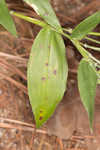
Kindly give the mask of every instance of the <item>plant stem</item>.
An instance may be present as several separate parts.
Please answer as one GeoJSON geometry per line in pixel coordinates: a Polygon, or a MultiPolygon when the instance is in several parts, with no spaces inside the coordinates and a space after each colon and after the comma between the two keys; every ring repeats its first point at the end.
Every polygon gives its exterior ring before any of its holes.
{"type": "Polygon", "coordinates": [[[15,11],[10,11],[11,14],[20,18],[27,21],[37,25],[41,27],[44,27],[48,25],[49,24],[47,24],[43,21],[33,18],[26,16],[22,15],[24,14],[13,12],[15,11]]]}
{"type": "Polygon", "coordinates": [[[56,32],[63,35],[69,39],[71,40],[70,36],[69,35],[62,32],[63,31],[58,30],[55,28],[54,28],[43,21],[33,18],[26,16],[22,15],[24,14],[17,13],[13,11],[9,12],[13,15],[25,20],[32,23],[37,25],[43,28],[43,27],[47,27],[48,26],[49,27],[56,32]]]}
{"type": "MultiPolygon", "coordinates": [[[[13,15],[25,20],[32,23],[37,25],[43,28],[43,27],[47,27],[47,26],[56,32],[66,37],[71,41],[72,41],[72,42],[83,57],[87,59],[91,58],[93,60],[99,64],[100,64],[100,61],[95,58],[87,51],[82,47],[79,41],[71,38],[71,36],[66,33],[65,33],[60,30],[56,30],[58,29],[54,28],[48,24],[43,21],[33,18],[26,16],[22,15],[24,14],[17,13],[13,11],[9,12],[13,15]]],[[[72,32],[72,29],[66,29],[64,28],[62,29],[70,33],[72,32]]],[[[93,34],[97,35],[98,34],[100,37],[100,34],[96,33],[97,32],[92,32],[88,34],[95,35],[93,34]]]]}
{"type": "Polygon", "coordinates": [[[96,59],[96,58],[91,55],[90,58],[100,65],[100,61],[96,59]]]}
{"type": "Polygon", "coordinates": [[[91,54],[87,51],[81,46],[79,41],[74,39],[75,40],[71,39],[72,42],[80,53],[84,58],[89,59],[91,54]]]}
{"type": "MultiPolygon", "coordinates": [[[[100,61],[93,56],[92,55],[92,54],[86,51],[87,52],[89,57],[98,64],[100,65],[100,61]]],[[[84,47],[84,44],[83,43],[79,43],[82,44],[84,47]]],[[[89,48],[91,47],[90,45],[89,48]]]]}
{"type": "Polygon", "coordinates": [[[87,37],[84,38],[95,43],[100,44],[100,41],[98,41],[94,39],[87,37]]]}
{"type": "Polygon", "coordinates": [[[71,34],[72,32],[72,28],[67,28],[69,29],[65,28],[61,28],[64,30],[62,31],[65,31],[71,34]]]}
{"type": "Polygon", "coordinates": [[[88,33],[88,35],[100,36],[100,33],[96,32],[92,32],[88,33]]]}
{"type": "Polygon", "coordinates": [[[99,47],[89,46],[91,45],[81,43],[85,48],[89,48],[95,51],[96,51],[100,52],[100,48],[99,47]]]}

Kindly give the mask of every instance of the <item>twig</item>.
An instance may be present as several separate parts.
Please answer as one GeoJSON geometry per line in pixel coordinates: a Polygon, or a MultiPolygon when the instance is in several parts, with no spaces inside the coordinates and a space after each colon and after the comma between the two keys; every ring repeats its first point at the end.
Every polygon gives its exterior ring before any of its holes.
{"type": "Polygon", "coordinates": [[[37,129],[37,131],[35,128],[23,126],[14,125],[6,123],[0,123],[0,128],[14,129],[18,129],[19,130],[32,132],[36,130],[37,133],[46,134],[48,133],[44,130],[37,129]]]}
{"type": "Polygon", "coordinates": [[[61,139],[58,138],[56,139],[60,146],[60,150],[64,150],[63,143],[61,139]]]}
{"type": "Polygon", "coordinates": [[[27,80],[27,78],[23,72],[18,69],[19,68],[12,66],[14,65],[7,63],[4,59],[2,63],[2,61],[0,61],[0,66],[4,67],[2,68],[6,68],[6,69],[11,71],[15,74],[16,73],[21,76],[24,80],[27,80]]]}
{"type": "Polygon", "coordinates": [[[28,94],[27,89],[24,85],[20,83],[9,77],[0,72],[0,76],[4,78],[15,85],[16,87],[22,89],[20,90],[24,90],[22,91],[26,94],[28,94]]]}
{"type": "Polygon", "coordinates": [[[12,123],[19,124],[17,125],[22,125],[31,127],[35,127],[35,125],[27,123],[20,121],[11,119],[5,118],[0,117],[0,120],[5,121],[12,123]]]}
{"type": "Polygon", "coordinates": [[[0,53],[0,57],[6,57],[8,59],[19,60],[27,62],[27,59],[19,57],[20,56],[16,56],[9,54],[1,52],[0,53]]]}

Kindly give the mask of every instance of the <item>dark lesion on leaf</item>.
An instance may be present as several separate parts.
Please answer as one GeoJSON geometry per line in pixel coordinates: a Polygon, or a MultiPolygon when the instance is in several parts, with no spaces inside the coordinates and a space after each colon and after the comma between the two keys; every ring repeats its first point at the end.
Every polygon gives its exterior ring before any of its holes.
{"type": "Polygon", "coordinates": [[[55,69],[53,72],[54,76],[55,75],[57,74],[57,70],[55,69]]]}
{"type": "Polygon", "coordinates": [[[45,65],[48,66],[48,62],[46,62],[45,65]]]}
{"type": "Polygon", "coordinates": [[[44,16],[48,16],[49,14],[49,12],[45,12],[44,15],[44,16]]]}
{"type": "Polygon", "coordinates": [[[49,44],[48,48],[50,49],[51,47],[49,44]]]}
{"type": "Polygon", "coordinates": [[[42,77],[41,80],[44,80],[42,81],[46,80],[46,77],[42,77]]]}
{"type": "Polygon", "coordinates": [[[42,109],[41,111],[40,109],[40,113],[43,113],[42,109]]]}
{"type": "Polygon", "coordinates": [[[42,49],[43,49],[44,45],[43,47],[43,44],[40,44],[39,48],[42,49]]]}
{"type": "Polygon", "coordinates": [[[42,120],[43,118],[43,110],[40,110],[40,115],[39,120],[42,120]]]}
{"type": "Polygon", "coordinates": [[[40,115],[39,120],[43,120],[43,117],[41,116],[40,115]]]}

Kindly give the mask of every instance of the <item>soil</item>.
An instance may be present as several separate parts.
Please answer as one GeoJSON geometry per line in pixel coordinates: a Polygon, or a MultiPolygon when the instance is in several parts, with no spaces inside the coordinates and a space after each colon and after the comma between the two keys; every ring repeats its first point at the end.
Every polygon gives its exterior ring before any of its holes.
{"type": "MultiPolygon", "coordinates": [[[[27,90],[27,79],[26,74],[27,68],[27,64],[32,44],[40,28],[35,25],[26,22],[17,18],[18,17],[13,17],[15,22],[18,34],[18,38],[14,37],[9,33],[0,25],[0,150],[100,150],[100,118],[99,120],[100,113],[100,86],[98,86],[96,91],[95,106],[94,129],[92,134],[89,128],[89,124],[87,114],[81,102],[77,85],[77,70],[79,62],[81,57],[71,42],[64,38],[64,40],[66,47],[66,59],[68,60],[69,72],[67,90],[62,101],[58,106],[54,114],[41,129],[35,130],[35,124],[34,117],[32,111],[29,101],[27,90]]],[[[69,27],[73,28],[82,20],[99,9],[100,5],[100,1],[96,0],[51,0],[51,3],[63,27],[69,27]]],[[[26,4],[21,0],[17,0],[13,1],[11,0],[7,0],[7,4],[9,9],[18,11],[22,12],[26,15],[37,18],[40,18],[34,11],[31,7],[26,4]]],[[[92,52],[93,55],[100,59],[100,54],[97,52],[92,52]]],[[[94,31],[99,31],[100,27],[99,25],[94,31]]],[[[100,40],[99,37],[96,39],[100,40]]],[[[86,40],[82,42],[87,42],[86,40]]]]}

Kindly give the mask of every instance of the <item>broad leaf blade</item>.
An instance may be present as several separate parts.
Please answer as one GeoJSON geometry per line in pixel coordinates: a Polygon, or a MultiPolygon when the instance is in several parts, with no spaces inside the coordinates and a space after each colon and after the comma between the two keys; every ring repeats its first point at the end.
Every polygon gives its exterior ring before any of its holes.
{"type": "Polygon", "coordinates": [[[47,29],[42,29],[36,38],[32,47],[32,49],[29,61],[28,70],[28,88],[30,100],[31,106],[32,104],[32,109],[35,116],[36,124],[37,127],[40,127],[53,113],[58,103],[59,103],[63,96],[66,88],[66,83],[68,71],[65,55],[65,48],[64,43],[61,36],[57,33],[51,30],[46,28],[47,29]]]}
{"type": "Polygon", "coordinates": [[[97,76],[94,70],[93,66],[90,65],[89,62],[85,61],[87,60],[82,59],[79,65],[78,72],[78,86],[82,102],[85,107],[86,111],[87,110],[89,118],[90,124],[90,128],[92,129],[93,120],[94,112],[94,102],[96,90],[97,80],[97,76]]]}
{"type": "Polygon", "coordinates": [[[96,27],[96,25],[100,23],[100,11],[99,11],[94,14],[90,16],[84,20],[79,24],[76,26],[72,33],[71,37],[76,39],[81,40],[83,38],[96,27]]]}
{"type": "Polygon", "coordinates": [[[59,22],[55,14],[55,13],[52,8],[49,2],[49,0],[23,0],[26,2],[30,4],[31,4],[31,5],[40,16],[49,24],[55,28],[60,29],[61,31],[61,27],[59,22]]]}
{"type": "Polygon", "coordinates": [[[4,26],[11,34],[16,35],[16,29],[13,21],[9,13],[8,9],[6,5],[5,0],[1,0],[0,3],[0,24],[4,26]]]}

